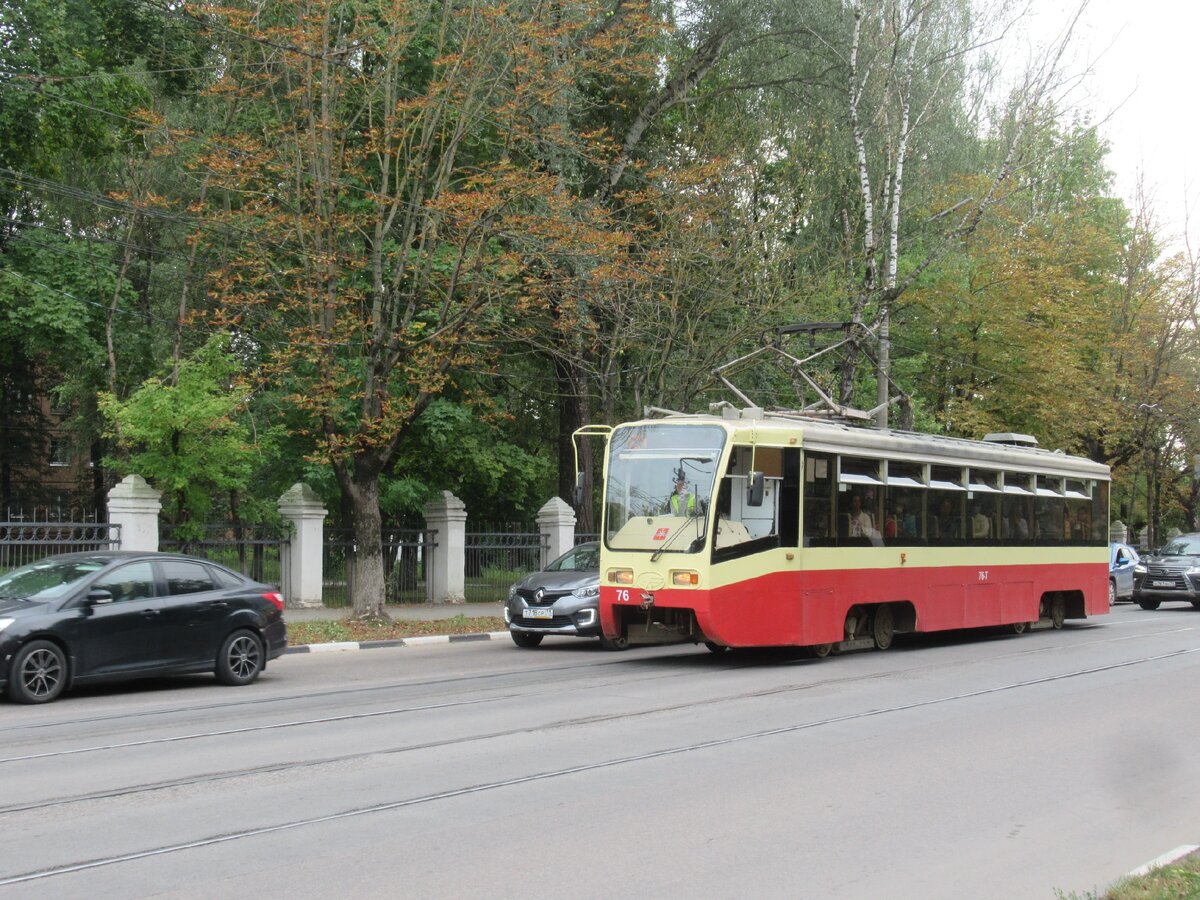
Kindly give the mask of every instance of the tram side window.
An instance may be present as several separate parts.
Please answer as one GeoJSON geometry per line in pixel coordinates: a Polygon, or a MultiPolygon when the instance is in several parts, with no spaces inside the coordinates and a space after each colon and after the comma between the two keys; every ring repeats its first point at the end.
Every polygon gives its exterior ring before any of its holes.
{"type": "Polygon", "coordinates": [[[1001,536],[1004,542],[1010,544],[1018,544],[1028,542],[1032,536],[1030,525],[1031,517],[1031,510],[1030,497],[1007,497],[1003,500],[1002,509],[1001,536]]]}
{"type": "Polygon", "coordinates": [[[1090,504],[1087,500],[1068,499],[1064,510],[1063,537],[1067,543],[1079,545],[1090,543],[1091,528],[1090,504]]]}
{"type": "Polygon", "coordinates": [[[798,545],[800,502],[800,450],[792,448],[755,448],[737,445],[733,450],[728,467],[722,478],[717,495],[717,516],[713,546],[713,561],[736,558],[774,547],[798,545]],[[745,501],[749,476],[752,469],[764,473],[764,494],[762,506],[752,507],[745,501]]]}
{"type": "Polygon", "coordinates": [[[832,501],[836,467],[833,455],[818,453],[806,453],[804,460],[804,499],[803,510],[804,546],[832,546],[835,542],[832,501]]]}
{"type": "Polygon", "coordinates": [[[913,545],[922,543],[925,532],[925,496],[927,492],[921,488],[896,487],[890,485],[886,488],[883,536],[886,545],[913,545]]]}
{"type": "Polygon", "coordinates": [[[1097,481],[1093,485],[1091,504],[1092,531],[1091,544],[1102,544],[1107,541],[1109,509],[1109,482],[1097,481]]]}
{"type": "Polygon", "coordinates": [[[1035,500],[1035,509],[1036,541],[1042,544],[1055,544],[1062,543],[1064,538],[1064,516],[1065,502],[1062,498],[1038,496],[1035,500]]]}
{"type": "Polygon", "coordinates": [[[968,514],[966,526],[966,533],[973,544],[995,543],[1000,537],[998,526],[998,495],[985,493],[975,495],[968,500],[968,514]]]}
{"type": "Polygon", "coordinates": [[[934,490],[929,493],[930,514],[929,519],[929,540],[931,544],[956,544],[962,542],[964,533],[963,520],[965,492],[945,490],[934,490]]]}

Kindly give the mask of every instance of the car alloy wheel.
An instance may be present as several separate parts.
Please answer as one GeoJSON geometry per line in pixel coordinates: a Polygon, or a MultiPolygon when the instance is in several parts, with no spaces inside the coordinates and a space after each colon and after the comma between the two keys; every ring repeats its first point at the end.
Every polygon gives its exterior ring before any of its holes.
{"type": "Polygon", "coordinates": [[[231,633],[223,643],[217,659],[216,672],[218,680],[227,685],[245,685],[254,681],[263,669],[263,646],[261,640],[254,632],[243,629],[231,633]]]}
{"type": "Polygon", "coordinates": [[[65,656],[58,646],[48,641],[38,640],[26,645],[14,656],[7,689],[10,698],[16,702],[32,704],[52,701],[60,695],[65,686],[67,670],[65,656]]]}

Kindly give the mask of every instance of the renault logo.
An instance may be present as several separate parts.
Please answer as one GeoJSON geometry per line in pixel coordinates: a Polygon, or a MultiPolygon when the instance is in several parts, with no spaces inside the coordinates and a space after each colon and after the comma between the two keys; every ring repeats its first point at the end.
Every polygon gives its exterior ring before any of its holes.
{"type": "Polygon", "coordinates": [[[534,596],[535,601],[540,603],[544,599],[545,593],[545,589],[539,589],[534,596]]]}

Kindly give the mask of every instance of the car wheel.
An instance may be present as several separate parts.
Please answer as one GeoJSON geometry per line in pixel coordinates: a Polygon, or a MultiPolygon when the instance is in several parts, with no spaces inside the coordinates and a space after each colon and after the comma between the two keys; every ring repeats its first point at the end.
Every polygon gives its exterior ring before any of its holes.
{"type": "Polygon", "coordinates": [[[1159,608],[1161,601],[1157,599],[1139,599],[1136,601],[1141,608],[1148,611],[1155,610],[1159,608]]]}
{"type": "Polygon", "coordinates": [[[510,631],[513,642],[519,647],[529,649],[535,648],[539,646],[543,639],[544,635],[540,634],[524,632],[510,631]]]}
{"type": "Polygon", "coordinates": [[[1114,606],[1118,598],[1116,584],[1114,580],[1110,580],[1109,587],[1109,603],[1110,607],[1114,606]]]}
{"type": "Polygon", "coordinates": [[[600,639],[601,647],[606,650],[619,651],[628,649],[629,645],[627,638],[622,636],[614,639],[610,639],[601,634],[600,639]]]}
{"type": "Polygon", "coordinates": [[[244,629],[232,632],[223,642],[216,661],[215,675],[222,684],[237,686],[246,685],[255,681],[263,669],[264,661],[264,653],[262,641],[254,632],[244,629]]]}
{"type": "Polygon", "coordinates": [[[66,684],[67,669],[65,654],[56,644],[38,639],[23,646],[16,654],[11,665],[7,687],[8,696],[15,702],[29,704],[50,702],[61,694],[66,684]]]}

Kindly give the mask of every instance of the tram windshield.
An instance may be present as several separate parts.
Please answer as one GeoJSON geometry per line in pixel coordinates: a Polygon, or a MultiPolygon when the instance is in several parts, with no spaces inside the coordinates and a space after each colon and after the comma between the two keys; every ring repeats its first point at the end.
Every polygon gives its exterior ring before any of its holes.
{"type": "Polygon", "coordinates": [[[612,433],[606,485],[605,512],[606,542],[611,549],[671,552],[698,552],[704,544],[708,514],[718,465],[725,441],[725,430],[714,426],[684,426],[666,423],[620,427],[612,433]]]}

